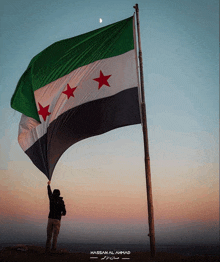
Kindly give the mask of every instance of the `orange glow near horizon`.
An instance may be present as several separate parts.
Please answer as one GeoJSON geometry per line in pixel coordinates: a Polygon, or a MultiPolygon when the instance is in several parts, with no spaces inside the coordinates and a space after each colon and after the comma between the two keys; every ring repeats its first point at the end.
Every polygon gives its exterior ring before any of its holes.
{"type": "MultiPolygon", "coordinates": [[[[125,187],[121,181],[113,177],[110,179],[104,178],[97,183],[97,179],[90,178],[90,180],[79,183],[79,179],[76,177],[74,182],[67,179],[62,181],[59,180],[52,182],[52,189],[57,188],[58,184],[66,205],[67,211],[66,221],[82,220],[103,221],[125,221],[123,222],[135,221],[135,223],[146,223],[147,217],[147,203],[145,186],[127,182],[125,187]]],[[[170,220],[177,223],[187,221],[218,221],[219,217],[218,210],[219,205],[218,194],[218,185],[216,182],[212,187],[203,185],[201,186],[192,184],[187,188],[187,192],[183,190],[180,192],[178,188],[170,187],[170,189],[159,187],[155,187],[153,191],[154,195],[154,202],[155,222],[160,221],[170,220]]],[[[22,173],[20,169],[12,170],[1,170],[2,182],[0,186],[1,197],[4,201],[1,201],[1,214],[4,219],[10,218],[10,220],[28,220],[41,221],[46,220],[49,210],[49,205],[46,186],[47,180],[38,178],[36,174],[33,177],[34,171],[30,170],[22,173]]]]}

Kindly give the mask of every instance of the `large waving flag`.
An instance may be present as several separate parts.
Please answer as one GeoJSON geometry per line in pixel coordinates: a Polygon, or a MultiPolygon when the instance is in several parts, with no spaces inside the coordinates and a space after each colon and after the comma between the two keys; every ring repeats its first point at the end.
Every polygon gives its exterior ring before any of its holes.
{"type": "Polygon", "coordinates": [[[22,113],[20,124],[18,140],[21,147],[39,169],[50,179],[56,164],[63,153],[73,144],[83,139],[104,133],[119,127],[141,123],[140,116],[138,86],[138,79],[136,53],[134,46],[134,33],[133,16],[126,19],[93,31],[68,39],[57,42],[53,44],[34,57],[19,81],[11,101],[11,107],[22,113]]]}

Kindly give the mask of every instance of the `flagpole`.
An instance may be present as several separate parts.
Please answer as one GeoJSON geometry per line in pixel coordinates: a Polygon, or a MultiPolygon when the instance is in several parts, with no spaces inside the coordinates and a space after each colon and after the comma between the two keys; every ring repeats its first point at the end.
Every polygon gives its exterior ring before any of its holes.
{"type": "Polygon", "coordinates": [[[141,89],[141,103],[142,125],[144,142],[145,160],[146,187],[147,191],[148,214],[149,231],[150,243],[151,257],[155,257],[156,252],[155,245],[155,240],[154,219],[153,205],[152,188],[151,181],[150,160],[149,152],[148,135],[147,126],[146,107],[145,102],[144,83],[143,68],[142,53],[140,37],[139,13],[139,11],[138,4],[137,3],[134,7],[136,11],[136,15],[137,29],[138,35],[139,57],[140,73],[141,89]]]}

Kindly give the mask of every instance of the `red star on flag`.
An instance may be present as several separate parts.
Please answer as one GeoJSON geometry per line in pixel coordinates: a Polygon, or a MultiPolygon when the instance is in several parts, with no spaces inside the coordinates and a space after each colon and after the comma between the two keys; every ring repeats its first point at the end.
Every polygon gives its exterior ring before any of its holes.
{"type": "Polygon", "coordinates": [[[107,80],[108,80],[108,78],[112,75],[104,76],[103,74],[101,70],[100,69],[100,74],[99,78],[92,79],[94,80],[100,83],[99,84],[99,85],[98,89],[100,89],[103,85],[110,86],[107,80]]]}
{"type": "Polygon", "coordinates": [[[61,92],[67,95],[67,96],[69,100],[70,96],[74,97],[73,91],[74,92],[75,91],[77,87],[72,88],[68,85],[70,84],[67,84],[67,89],[68,90],[61,92]]]}
{"type": "Polygon", "coordinates": [[[38,112],[40,116],[41,114],[45,122],[47,115],[48,117],[51,113],[47,110],[49,109],[49,105],[45,107],[43,107],[38,101],[38,104],[40,108],[40,110],[38,112]]]}

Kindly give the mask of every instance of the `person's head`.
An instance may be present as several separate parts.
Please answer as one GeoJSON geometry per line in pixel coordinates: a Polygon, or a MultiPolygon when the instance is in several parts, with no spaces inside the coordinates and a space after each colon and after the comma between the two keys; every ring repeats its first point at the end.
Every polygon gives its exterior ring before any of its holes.
{"type": "Polygon", "coordinates": [[[53,196],[59,197],[60,195],[60,190],[58,189],[54,189],[53,192],[53,196]]]}

